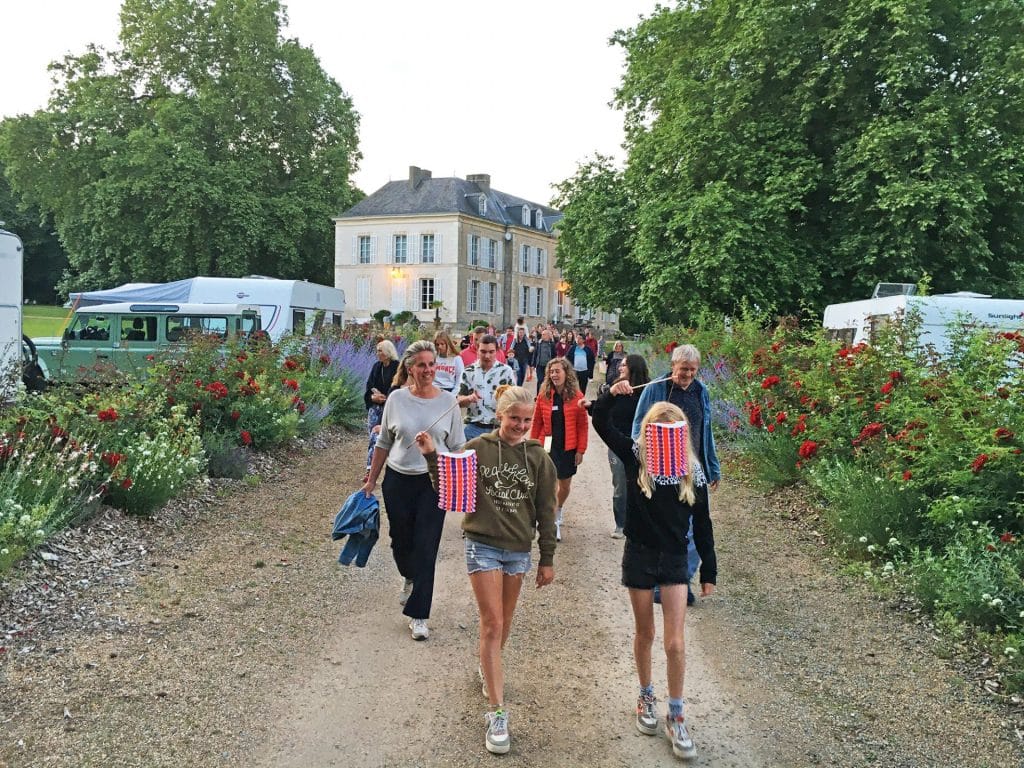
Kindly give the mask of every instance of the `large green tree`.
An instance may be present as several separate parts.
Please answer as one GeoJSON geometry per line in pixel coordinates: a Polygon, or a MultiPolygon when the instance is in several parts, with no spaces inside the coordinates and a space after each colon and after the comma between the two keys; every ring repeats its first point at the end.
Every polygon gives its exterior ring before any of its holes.
{"type": "MultiPolygon", "coordinates": [[[[648,318],[689,319],[704,309],[733,312],[744,302],[781,311],[867,296],[876,280],[917,282],[924,272],[932,273],[935,290],[969,289],[1018,296],[1024,288],[1024,12],[1020,0],[794,0],[692,0],[658,12],[612,39],[626,50],[627,69],[615,101],[625,112],[628,156],[622,177],[623,195],[636,203],[631,253],[642,277],[638,302],[648,318]]],[[[596,258],[594,275],[607,265],[596,258]]],[[[573,234],[568,220],[562,236],[573,234]]]]}
{"type": "Polygon", "coordinates": [[[0,136],[0,155],[12,184],[24,202],[52,215],[72,266],[67,288],[107,287],[128,280],[164,281],[198,275],[238,276],[251,273],[332,283],[333,235],[330,217],[353,202],[358,194],[349,181],[358,161],[357,118],[348,95],[324,72],[312,51],[281,35],[286,16],[277,0],[125,0],[121,13],[120,47],[109,53],[96,48],[51,65],[55,86],[47,109],[6,122],[0,136]]]}
{"type": "Polygon", "coordinates": [[[580,165],[575,175],[556,186],[557,195],[552,204],[562,210],[563,216],[558,225],[560,233],[557,248],[558,265],[571,287],[571,296],[582,306],[614,308],[634,306],[639,294],[639,284],[636,280],[638,265],[632,251],[632,230],[635,217],[635,208],[623,183],[621,171],[614,168],[611,158],[598,155],[593,159],[580,165]]]}

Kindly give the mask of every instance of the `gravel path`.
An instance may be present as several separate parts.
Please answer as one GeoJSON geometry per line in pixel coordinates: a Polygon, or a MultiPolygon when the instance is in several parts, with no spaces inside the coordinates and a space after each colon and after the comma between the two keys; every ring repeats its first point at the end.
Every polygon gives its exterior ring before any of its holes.
{"type": "MultiPolygon", "coordinates": [[[[666,741],[640,735],[631,724],[634,693],[629,605],[617,579],[621,542],[610,539],[609,478],[603,447],[595,437],[567,506],[568,526],[556,556],[556,583],[542,591],[526,586],[506,656],[513,751],[500,759],[483,750],[483,701],[475,672],[476,620],[454,515],[444,531],[430,641],[413,643],[397,602],[399,580],[384,536],[365,569],[339,567],[328,532],[339,501],[358,485],[365,448],[363,439],[335,437],[260,468],[261,482],[219,484],[142,524],[104,513],[89,527],[61,536],[48,550],[59,560],[35,558],[0,585],[0,630],[6,634],[0,659],[0,766],[476,766],[676,765],[666,741]]],[[[936,656],[937,643],[926,627],[841,572],[817,538],[778,512],[779,498],[765,497],[732,479],[712,502],[722,581],[717,595],[691,610],[687,624],[687,709],[700,756],[694,764],[721,766],[979,766],[1017,768],[1024,764],[1022,711],[993,701],[936,656]]],[[[664,664],[655,653],[657,694],[664,699],[664,664]]]]}

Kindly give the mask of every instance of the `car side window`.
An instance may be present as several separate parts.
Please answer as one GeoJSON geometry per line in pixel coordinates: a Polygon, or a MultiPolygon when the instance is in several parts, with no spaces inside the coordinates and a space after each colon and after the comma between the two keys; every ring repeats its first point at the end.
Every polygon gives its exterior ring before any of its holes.
{"type": "Polygon", "coordinates": [[[137,316],[135,317],[122,317],[120,325],[120,339],[129,342],[156,342],[157,317],[153,316],[137,316]]]}
{"type": "Polygon", "coordinates": [[[66,340],[97,341],[110,340],[110,318],[100,315],[80,314],[73,320],[71,325],[65,333],[66,340]]]}

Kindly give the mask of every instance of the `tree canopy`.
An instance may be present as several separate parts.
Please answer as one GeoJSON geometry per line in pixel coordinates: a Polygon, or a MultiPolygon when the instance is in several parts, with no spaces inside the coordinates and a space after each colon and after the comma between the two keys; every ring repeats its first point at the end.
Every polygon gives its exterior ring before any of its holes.
{"type": "Polygon", "coordinates": [[[106,287],[125,281],[165,281],[197,275],[239,276],[252,273],[333,283],[333,232],[331,217],[358,199],[349,179],[359,159],[357,140],[358,117],[342,88],[324,72],[312,51],[281,35],[286,16],[277,0],[124,0],[119,49],[107,52],[95,47],[51,65],[55,85],[47,109],[6,121],[0,128],[0,159],[21,201],[53,216],[72,269],[65,288],[82,289],[106,287]]]}
{"type": "Polygon", "coordinates": [[[785,312],[868,296],[875,281],[915,282],[930,272],[936,291],[964,289],[1019,296],[1024,288],[1024,8],[1018,0],[840,0],[836,2],[752,0],[694,0],[656,13],[612,39],[626,51],[627,68],[615,100],[625,114],[627,160],[608,199],[609,210],[622,210],[621,199],[632,201],[629,244],[592,237],[585,231],[595,219],[593,184],[579,184],[587,169],[568,182],[560,257],[585,292],[614,259],[636,265],[639,307],[650,319],[685,320],[706,309],[733,313],[744,303],[785,312]],[[590,265],[575,247],[583,241],[591,248],[590,265]]]}
{"type": "Polygon", "coordinates": [[[24,244],[24,270],[23,289],[25,301],[50,304],[57,302],[55,287],[69,264],[55,232],[52,217],[41,215],[37,208],[20,205],[12,191],[0,164],[0,226],[18,235],[24,244]]]}

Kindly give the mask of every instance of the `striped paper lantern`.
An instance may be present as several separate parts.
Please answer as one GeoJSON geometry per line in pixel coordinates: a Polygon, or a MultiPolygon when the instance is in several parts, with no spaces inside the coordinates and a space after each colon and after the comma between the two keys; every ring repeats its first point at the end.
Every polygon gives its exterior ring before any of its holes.
{"type": "Polygon", "coordinates": [[[651,423],[647,425],[645,435],[647,473],[655,477],[685,477],[689,472],[687,461],[686,448],[688,427],[685,420],[671,423],[651,423]]]}
{"type": "Polygon", "coordinates": [[[468,514],[475,512],[477,473],[477,458],[475,450],[470,449],[459,453],[438,453],[439,508],[449,511],[468,514]]]}

